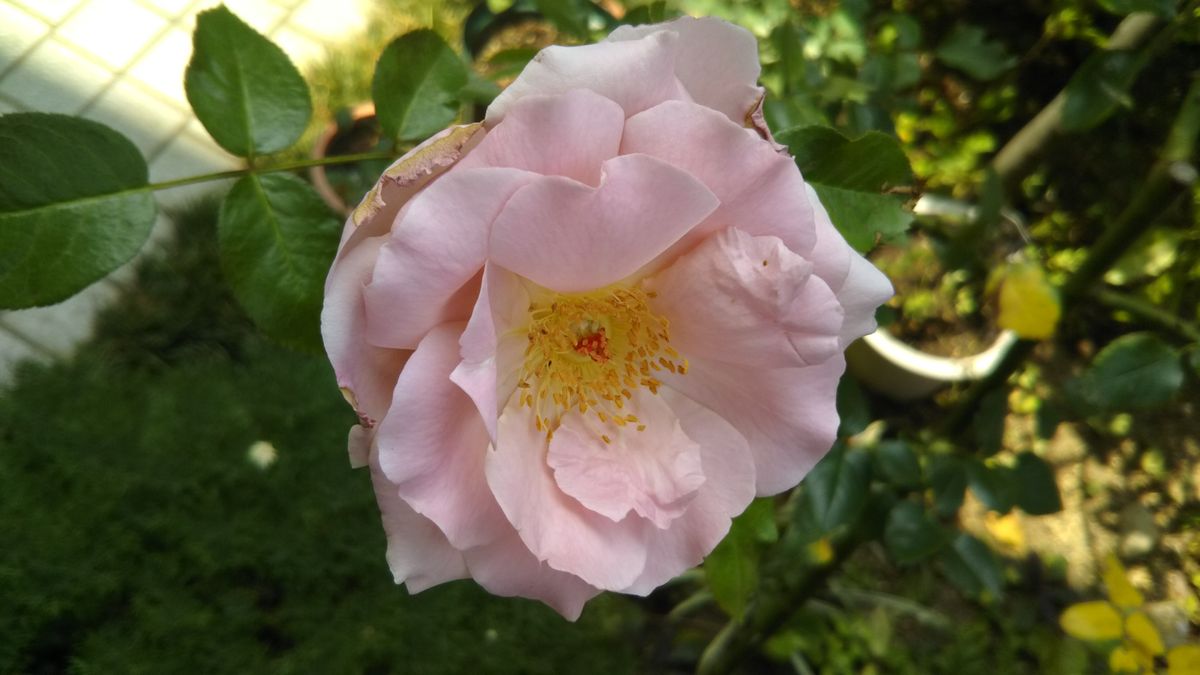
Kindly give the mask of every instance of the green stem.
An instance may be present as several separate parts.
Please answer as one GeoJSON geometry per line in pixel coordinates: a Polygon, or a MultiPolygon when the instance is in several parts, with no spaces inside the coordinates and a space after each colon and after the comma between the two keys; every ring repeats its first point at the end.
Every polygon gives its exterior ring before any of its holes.
{"type": "Polygon", "coordinates": [[[369,152],[346,155],[341,155],[292,161],[259,168],[250,167],[246,168],[198,175],[147,185],[146,189],[157,191],[205,182],[241,177],[250,174],[261,174],[293,170],[318,166],[337,165],[379,159],[394,159],[394,155],[389,152],[369,152]]]}
{"type": "Polygon", "coordinates": [[[760,587],[755,598],[742,616],[729,621],[703,651],[697,668],[696,675],[721,675],[731,672],[748,652],[755,648],[780,628],[829,577],[833,574],[858,546],[860,540],[852,534],[834,542],[834,557],[823,566],[809,568],[799,577],[787,584],[779,580],[764,579],[764,584],[775,580],[777,588],[760,587]]]}
{"type": "MultiPolygon", "coordinates": [[[[1029,122],[1009,140],[994,158],[992,167],[1008,192],[1012,192],[1021,181],[1033,171],[1040,156],[1048,147],[1049,141],[1061,132],[1061,123],[1066,99],[1065,88],[1029,122]]],[[[1132,13],[1119,24],[1108,41],[1107,50],[1124,50],[1135,49],[1147,42],[1161,22],[1156,15],[1145,13],[1132,13]]],[[[1162,40],[1155,40],[1155,44],[1162,44],[1162,40]]]]}
{"type": "Polygon", "coordinates": [[[1174,314],[1133,296],[1103,288],[1093,291],[1093,296],[1099,301],[1114,309],[1125,311],[1159,327],[1174,332],[1188,341],[1200,343],[1200,326],[1174,314]]]}

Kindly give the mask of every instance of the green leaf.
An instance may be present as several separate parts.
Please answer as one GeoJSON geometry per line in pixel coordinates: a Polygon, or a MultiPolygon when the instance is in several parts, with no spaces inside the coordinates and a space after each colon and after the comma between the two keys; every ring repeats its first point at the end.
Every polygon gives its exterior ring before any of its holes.
{"type": "Polygon", "coordinates": [[[1061,127],[1067,131],[1079,132],[1093,128],[1105,120],[1119,107],[1131,108],[1133,104],[1129,91],[1144,62],[1136,53],[1120,50],[1104,50],[1090,56],[1071,78],[1064,90],[1065,99],[1062,114],[1061,127]]]}
{"type": "Polygon", "coordinates": [[[1062,504],[1057,484],[1051,467],[1041,458],[1030,452],[1021,452],[1017,458],[1017,463],[1014,468],[1015,494],[1015,505],[1028,514],[1038,516],[1056,513],[1062,510],[1062,504]]]}
{"type": "Polygon", "coordinates": [[[890,239],[906,232],[914,216],[902,206],[902,201],[891,196],[859,192],[813,183],[814,187],[822,204],[828,212],[830,219],[850,245],[858,252],[865,253],[875,246],[878,239],[890,239]]]}
{"type": "Polygon", "coordinates": [[[187,98],[200,121],[220,146],[233,154],[245,157],[281,151],[291,146],[305,130],[311,115],[312,107],[307,84],[282,49],[247,25],[223,5],[198,14],[193,40],[193,54],[186,70],[184,82],[187,98]]]}
{"type": "Polygon", "coordinates": [[[982,454],[986,456],[993,455],[1001,449],[1002,445],[1004,429],[1008,408],[1008,392],[1006,387],[1001,387],[991,391],[981,399],[977,413],[972,422],[972,436],[982,454]]]}
{"type": "Polygon", "coordinates": [[[848,450],[839,445],[826,455],[803,481],[805,488],[805,497],[816,526],[826,534],[842,526],[851,525],[865,506],[870,479],[870,457],[862,452],[848,450]]]}
{"type": "Polygon", "coordinates": [[[1002,43],[988,39],[984,30],[976,26],[960,24],[956,26],[937,48],[936,55],[944,63],[964,72],[977,80],[986,81],[997,77],[1017,64],[1017,59],[1008,53],[1002,43]]]}
{"type": "Polygon", "coordinates": [[[1008,467],[998,465],[990,467],[978,460],[970,460],[967,465],[968,484],[975,496],[986,506],[991,510],[1001,514],[1007,513],[1012,509],[1016,496],[1016,480],[1015,471],[1008,467]]]}
{"type": "Polygon", "coordinates": [[[907,158],[896,139],[880,132],[869,132],[852,141],[832,128],[815,125],[780,132],[778,140],[788,146],[807,181],[862,192],[881,192],[887,188],[909,184],[913,178],[907,158]]]}
{"type": "Polygon", "coordinates": [[[63,115],[36,113],[0,115],[0,307],[13,309],[51,304],[66,299],[101,278],[133,257],[147,238],[155,220],[156,205],[147,187],[148,173],[146,163],[134,145],[122,135],[96,122],[63,115]]]}
{"type": "Polygon", "coordinates": [[[737,618],[743,615],[757,586],[759,576],[758,569],[760,553],[757,533],[762,523],[754,521],[762,517],[753,507],[733,520],[729,533],[714,549],[704,561],[706,581],[718,605],[731,616],[737,618]]]}
{"type": "Polygon", "coordinates": [[[875,451],[876,466],[880,475],[894,486],[903,489],[914,489],[920,486],[922,479],[920,463],[916,454],[908,443],[898,440],[880,442],[875,451]]]}
{"type": "Polygon", "coordinates": [[[622,18],[620,22],[631,25],[638,25],[664,22],[681,14],[675,3],[662,0],[654,0],[656,1],[634,7],[629,9],[622,18]]]}
{"type": "Polygon", "coordinates": [[[851,141],[831,128],[820,126],[805,126],[778,133],[777,140],[788,146],[806,179],[813,187],[835,226],[856,250],[864,253],[875,245],[877,237],[889,238],[904,233],[914,216],[903,207],[903,199],[880,193],[888,188],[907,185],[913,180],[910,164],[894,137],[878,132],[869,132],[851,141]]]}
{"type": "Polygon", "coordinates": [[[1098,4],[1105,10],[1115,15],[1124,16],[1136,12],[1144,12],[1156,14],[1165,19],[1170,19],[1174,17],[1176,12],[1176,0],[1098,0],[1098,4]]]}
{"type": "Polygon", "coordinates": [[[450,46],[433,30],[423,29],[402,35],[386,47],[377,64],[372,84],[372,92],[378,118],[385,136],[402,140],[417,140],[424,139],[451,124],[458,117],[461,91],[469,82],[468,69],[450,46]]]}
{"type": "Polygon", "coordinates": [[[933,493],[934,505],[938,514],[943,517],[953,516],[959,509],[963,503],[968,481],[967,472],[965,464],[961,459],[950,455],[936,455],[930,460],[929,475],[930,487],[933,493]]]}
{"type": "Polygon", "coordinates": [[[539,12],[561,30],[578,37],[586,37],[588,33],[588,17],[591,9],[589,0],[536,0],[539,12]]]}
{"type": "Polygon", "coordinates": [[[839,437],[852,436],[861,432],[868,426],[871,420],[871,415],[869,401],[858,382],[850,374],[844,374],[840,380],[836,394],[836,404],[840,419],[838,433],[839,437]]]}
{"type": "Polygon", "coordinates": [[[1151,333],[1131,333],[1116,339],[1099,352],[1090,366],[1081,376],[1067,383],[1067,392],[1072,400],[1086,408],[1096,411],[1124,410],[1154,407],[1170,401],[1182,385],[1184,374],[1179,353],[1162,339],[1151,333]]]}
{"type": "Polygon", "coordinates": [[[243,176],[234,186],[222,204],[218,226],[218,240],[223,271],[239,303],[266,334],[283,343],[305,349],[320,350],[319,326],[324,281],[337,247],[340,227],[320,198],[307,183],[290,174],[275,174],[243,176]]]}
{"type": "Polygon", "coordinates": [[[1122,616],[1113,605],[1106,601],[1091,601],[1070,605],[1060,617],[1060,625],[1067,634],[1082,640],[1090,641],[1113,640],[1122,637],[1123,625],[1122,616]]]}
{"type": "Polygon", "coordinates": [[[967,595],[973,597],[979,597],[986,591],[992,599],[1001,596],[1004,583],[1003,570],[996,556],[986,544],[977,538],[967,533],[959,533],[951,544],[942,551],[939,557],[943,569],[948,579],[967,595]]]}
{"type": "Polygon", "coordinates": [[[945,543],[946,535],[942,527],[932,519],[921,506],[911,501],[904,500],[897,503],[888,515],[884,533],[884,543],[894,561],[902,565],[920,561],[936,553],[945,543]]]}
{"type": "Polygon", "coordinates": [[[776,520],[776,513],[775,500],[770,497],[754,499],[741,516],[757,541],[764,543],[773,543],[778,540],[779,535],[776,520]]]}

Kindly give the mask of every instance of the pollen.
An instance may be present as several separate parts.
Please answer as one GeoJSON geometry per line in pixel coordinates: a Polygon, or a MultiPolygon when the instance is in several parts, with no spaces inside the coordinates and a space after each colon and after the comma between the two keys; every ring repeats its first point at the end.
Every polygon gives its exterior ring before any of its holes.
{"type": "MultiPolygon", "coordinates": [[[[550,438],[564,415],[572,410],[592,415],[603,424],[620,428],[635,425],[638,432],[646,428],[636,415],[627,410],[636,390],[643,388],[656,395],[662,383],[655,375],[664,371],[682,374],[687,372],[687,363],[670,344],[670,328],[667,319],[651,310],[647,302],[654,294],[637,287],[616,286],[581,294],[558,294],[531,305],[523,367],[518,385],[518,402],[534,410],[537,428],[550,438]]],[[[611,443],[611,438],[604,434],[602,441],[611,443]]]]}

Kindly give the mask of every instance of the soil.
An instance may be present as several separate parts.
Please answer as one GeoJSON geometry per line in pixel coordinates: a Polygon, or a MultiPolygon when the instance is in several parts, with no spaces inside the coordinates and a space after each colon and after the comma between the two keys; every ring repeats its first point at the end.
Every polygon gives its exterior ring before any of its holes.
{"type": "Polygon", "coordinates": [[[965,357],[985,351],[1000,334],[995,322],[994,299],[986,293],[986,279],[976,278],[964,270],[947,270],[938,251],[939,245],[931,238],[921,233],[916,233],[901,245],[884,245],[872,252],[871,259],[892,281],[897,294],[884,306],[890,310],[891,316],[881,316],[880,323],[893,335],[917,349],[933,355],[947,357],[965,357]]]}

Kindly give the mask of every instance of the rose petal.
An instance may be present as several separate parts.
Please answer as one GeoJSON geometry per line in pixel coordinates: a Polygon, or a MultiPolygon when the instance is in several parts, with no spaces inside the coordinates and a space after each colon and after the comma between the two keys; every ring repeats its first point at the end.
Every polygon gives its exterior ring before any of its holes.
{"type": "Polygon", "coordinates": [[[758,368],[803,366],[821,362],[840,351],[839,340],[843,311],[834,294],[822,280],[812,275],[813,265],[785,247],[780,239],[770,236],[753,237],[735,228],[728,228],[705,241],[645,284],[657,294],[651,307],[670,321],[672,346],[688,358],[706,358],[758,368]]]}
{"type": "Polygon", "coordinates": [[[561,292],[577,292],[605,286],[630,275],[666,249],[718,207],[717,199],[710,191],[686,173],[659,160],[643,155],[625,155],[605,161],[601,182],[597,189],[562,177],[546,177],[518,191],[494,222],[491,240],[491,260],[545,287],[561,292]]]}
{"type": "Polygon", "coordinates": [[[551,442],[547,459],[559,488],[589,509],[617,522],[632,511],[651,521],[659,528],[666,528],[686,510],[696,491],[706,481],[701,466],[699,444],[684,432],[670,407],[659,397],[642,388],[636,391],[626,407],[636,413],[641,425],[601,424],[594,413],[581,413],[574,409],[564,417],[551,442]]]}
{"type": "Polygon", "coordinates": [[[635,40],[566,47],[550,46],[540,51],[515,80],[488,107],[485,124],[490,129],[500,123],[517,101],[527,96],[560,94],[575,89],[588,89],[618,103],[628,117],[665,100],[688,97],[674,74],[678,37],[674,32],[664,31],[635,40]]]}
{"type": "Polygon", "coordinates": [[[487,242],[493,220],[517,190],[537,179],[536,174],[507,168],[481,168],[447,173],[430,185],[409,204],[403,217],[392,230],[390,238],[380,251],[373,278],[364,290],[368,318],[367,339],[378,346],[412,349],[429,330],[442,322],[467,319],[479,288],[472,282],[481,271],[487,254],[487,242]]]}
{"type": "Polygon", "coordinates": [[[651,540],[645,568],[640,577],[623,592],[645,595],[672,578],[699,564],[728,533],[731,519],[744,511],[755,495],[755,470],[754,461],[745,438],[732,426],[716,414],[673,390],[661,388],[660,395],[674,412],[685,433],[700,441],[702,471],[712,478],[701,486],[684,514],[672,522],[667,530],[655,532],[651,540]]]}
{"type": "Polygon", "coordinates": [[[390,403],[395,380],[411,352],[373,346],[366,342],[366,309],[361,290],[372,274],[383,237],[373,237],[346,251],[333,266],[327,280],[321,319],[321,328],[326,350],[334,369],[338,384],[358,415],[364,427],[370,429],[384,416],[390,403]]]}
{"type": "Polygon", "coordinates": [[[462,359],[450,377],[474,402],[492,440],[496,439],[496,425],[501,409],[500,404],[508,399],[517,386],[527,344],[526,330],[517,330],[528,322],[529,296],[519,278],[510,272],[493,264],[488,264],[485,270],[481,291],[475,307],[460,340],[462,359]]]}
{"type": "Polygon", "coordinates": [[[796,485],[833,445],[839,420],[835,402],[837,384],[845,368],[844,357],[839,353],[819,364],[800,368],[753,369],[708,359],[693,359],[686,376],[663,372],[657,374],[666,386],[676,390],[730,422],[747,440],[755,460],[758,496],[766,496],[782,492],[796,485]]]}
{"type": "Polygon", "coordinates": [[[528,96],[516,102],[505,117],[504,123],[495,127],[471,153],[459,163],[459,170],[486,166],[515,168],[540,174],[564,176],[592,186],[598,185],[602,163],[617,155],[625,120],[625,113],[617,103],[589,90],[579,89],[555,96],[528,96]]]}
{"type": "Polygon", "coordinates": [[[452,166],[485,135],[482,124],[474,123],[447,128],[415,147],[390,165],[352,213],[343,232],[339,253],[352,248],[364,239],[387,234],[401,209],[413,195],[452,166]]]}
{"type": "Polygon", "coordinates": [[[397,584],[403,583],[412,594],[444,582],[468,577],[467,569],[462,553],[452,547],[440,529],[430,520],[416,513],[398,494],[394,486],[374,462],[370,471],[387,539],[387,561],[397,584]]]}
{"type": "Polygon", "coordinates": [[[893,296],[893,287],[885,275],[862,256],[852,249],[833,225],[826,211],[811,186],[806,186],[815,221],[817,237],[811,251],[805,256],[813,262],[816,273],[825,281],[836,294],[845,311],[845,317],[840,335],[842,349],[856,339],[876,330],[875,309],[893,296]]]}
{"type": "Polygon", "coordinates": [[[585,603],[601,592],[573,575],[555,570],[533,556],[516,533],[510,529],[508,534],[487,545],[470,549],[464,554],[472,577],[489,592],[500,596],[533,598],[548,604],[569,621],[575,621],[579,616],[585,603]]]}
{"type": "Polygon", "coordinates": [[[504,518],[486,483],[484,475],[484,462],[489,442],[486,430],[470,398],[449,380],[449,375],[459,361],[458,341],[463,324],[444,324],[434,329],[423,339],[399,377],[390,410],[380,425],[375,439],[380,469],[395,486],[396,493],[418,512],[434,521],[454,547],[460,550],[490,542],[506,527],[504,518]]]}
{"type": "Polygon", "coordinates": [[[736,124],[744,124],[764,92],[756,83],[761,71],[758,56],[758,44],[753,34],[741,27],[713,17],[696,18],[685,16],[666,23],[637,26],[620,26],[609,35],[608,41],[636,40],[665,30],[679,35],[678,54],[674,66],[676,75],[692,99],[697,103],[721,112],[736,124]]]}
{"type": "Polygon", "coordinates": [[[804,253],[811,249],[816,240],[815,225],[804,182],[795,163],[789,156],[779,154],[753,130],[741,127],[715,111],[692,103],[671,100],[630,118],[627,122],[621,146],[621,153],[643,153],[663,160],[695,177],[717,196],[722,206],[673,250],[684,252],[714,231],[733,225],[753,235],[772,235],[778,237],[793,251],[804,253]]]}
{"type": "Polygon", "coordinates": [[[557,570],[575,575],[592,586],[607,590],[618,590],[631,584],[640,574],[645,564],[648,532],[654,527],[640,518],[632,515],[617,523],[589,510],[563,493],[557,485],[546,461],[547,445],[545,433],[536,430],[531,409],[517,405],[515,396],[499,419],[496,450],[488,453],[486,464],[487,480],[507,518],[518,531],[523,542],[535,557],[557,570]]]}

